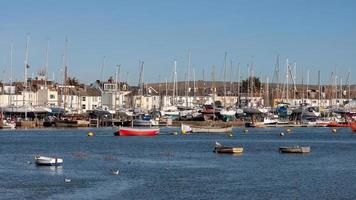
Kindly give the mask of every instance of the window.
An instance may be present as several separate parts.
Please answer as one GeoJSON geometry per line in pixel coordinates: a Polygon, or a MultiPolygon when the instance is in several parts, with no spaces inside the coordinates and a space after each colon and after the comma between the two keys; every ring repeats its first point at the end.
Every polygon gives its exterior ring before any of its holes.
{"type": "Polygon", "coordinates": [[[51,94],[50,97],[50,99],[54,99],[55,97],[55,95],[51,94]]]}
{"type": "Polygon", "coordinates": [[[84,95],[82,98],[82,101],[86,101],[86,97],[84,95]]]}
{"type": "Polygon", "coordinates": [[[86,105],[84,104],[82,104],[82,109],[86,109],[86,105]]]}

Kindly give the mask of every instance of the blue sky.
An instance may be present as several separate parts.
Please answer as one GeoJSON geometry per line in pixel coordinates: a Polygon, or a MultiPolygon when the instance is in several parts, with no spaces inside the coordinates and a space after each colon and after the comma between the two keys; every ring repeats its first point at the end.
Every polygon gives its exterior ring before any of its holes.
{"type": "MultiPolygon", "coordinates": [[[[242,76],[247,76],[247,64],[253,62],[255,74],[272,79],[277,54],[280,54],[282,78],[286,58],[297,63],[297,79],[300,83],[302,71],[310,70],[310,82],[315,84],[318,70],[321,70],[322,82],[329,83],[331,72],[336,70],[345,82],[347,71],[355,72],[356,56],[356,1],[350,0],[333,1],[323,0],[224,0],[220,1],[206,0],[178,0],[174,1],[158,0],[147,1],[141,0],[110,1],[70,0],[37,0],[9,1],[3,0],[0,4],[0,68],[3,72],[1,80],[9,80],[9,53],[10,43],[14,43],[14,79],[23,79],[23,68],[26,34],[30,33],[30,75],[35,75],[40,67],[44,65],[46,45],[49,39],[50,47],[49,51],[50,59],[49,73],[57,82],[62,80],[61,70],[62,66],[61,57],[64,51],[64,39],[66,35],[69,40],[68,59],[70,76],[77,76],[81,82],[89,83],[99,79],[103,57],[107,57],[103,71],[106,77],[114,74],[116,64],[123,64],[121,78],[137,84],[139,73],[139,60],[143,60],[145,64],[144,78],[146,82],[157,82],[160,78],[170,80],[173,63],[177,59],[178,79],[182,80],[187,70],[188,50],[192,52],[192,65],[196,72],[196,79],[202,79],[202,71],[205,70],[206,79],[210,79],[212,65],[216,65],[217,79],[222,79],[222,71],[224,60],[224,52],[228,52],[228,61],[233,60],[233,70],[227,78],[237,79],[237,63],[240,63],[242,76]]],[[[351,75],[351,82],[355,84],[355,75],[351,75]]]]}

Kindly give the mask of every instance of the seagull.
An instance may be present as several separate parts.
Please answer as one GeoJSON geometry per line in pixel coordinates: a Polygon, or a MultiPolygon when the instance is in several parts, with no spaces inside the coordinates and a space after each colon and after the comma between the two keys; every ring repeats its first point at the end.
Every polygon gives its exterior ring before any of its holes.
{"type": "Polygon", "coordinates": [[[66,179],[65,177],[64,182],[67,183],[71,182],[71,179],[67,178],[66,179]]]}
{"type": "Polygon", "coordinates": [[[114,175],[119,175],[119,170],[112,170],[111,174],[114,175]]]}

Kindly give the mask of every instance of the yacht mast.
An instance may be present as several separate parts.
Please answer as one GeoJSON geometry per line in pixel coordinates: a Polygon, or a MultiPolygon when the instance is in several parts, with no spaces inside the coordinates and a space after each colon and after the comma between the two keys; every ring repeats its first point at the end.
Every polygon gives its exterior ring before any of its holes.
{"type": "Polygon", "coordinates": [[[13,74],[13,43],[11,43],[10,48],[10,86],[9,101],[9,105],[11,105],[12,99],[12,90],[13,74]]]}
{"type": "Polygon", "coordinates": [[[196,84],[195,77],[195,69],[194,66],[192,70],[194,71],[192,71],[193,73],[193,96],[195,97],[196,84]]]}
{"type": "Polygon", "coordinates": [[[173,106],[177,105],[176,104],[175,98],[176,98],[177,82],[177,74],[176,69],[177,63],[175,59],[174,64],[173,79],[173,97],[172,95],[173,101],[173,106]]]}
{"type": "Polygon", "coordinates": [[[116,65],[115,76],[115,83],[116,87],[115,94],[115,113],[117,109],[118,104],[117,106],[117,95],[119,91],[119,104],[120,102],[120,87],[119,76],[121,65],[122,64],[118,64],[116,65]]]}
{"type": "Polygon", "coordinates": [[[226,80],[227,72],[226,74],[227,68],[227,52],[225,52],[224,61],[224,94],[223,99],[224,107],[226,107],[226,80]]]}
{"type": "Polygon", "coordinates": [[[29,47],[30,37],[28,33],[27,35],[26,47],[25,54],[25,58],[24,75],[24,90],[23,95],[24,93],[23,100],[23,105],[25,108],[25,120],[27,120],[27,111],[26,107],[27,103],[26,99],[26,94],[28,90],[27,78],[28,74],[27,75],[29,66],[28,60],[29,58],[29,47]]]}
{"type": "Polygon", "coordinates": [[[289,61],[287,58],[286,63],[286,98],[288,104],[289,101],[289,61]]]}
{"type": "Polygon", "coordinates": [[[64,112],[66,111],[67,95],[67,71],[68,65],[67,60],[68,43],[68,39],[69,38],[65,37],[65,46],[63,59],[64,69],[64,102],[63,106],[64,108],[64,112]]]}
{"type": "Polygon", "coordinates": [[[237,87],[238,93],[238,105],[240,108],[240,101],[241,97],[239,96],[241,96],[240,91],[240,83],[241,79],[240,72],[240,63],[238,63],[237,67],[238,65],[238,87],[237,85],[238,89],[237,87]]]}
{"type": "Polygon", "coordinates": [[[188,107],[188,99],[190,88],[190,76],[191,60],[191,52],[189,49],[188,58],[188,63],[187,76],[186,89],[185,94],[186,92],[186,107],[188,107]]]}

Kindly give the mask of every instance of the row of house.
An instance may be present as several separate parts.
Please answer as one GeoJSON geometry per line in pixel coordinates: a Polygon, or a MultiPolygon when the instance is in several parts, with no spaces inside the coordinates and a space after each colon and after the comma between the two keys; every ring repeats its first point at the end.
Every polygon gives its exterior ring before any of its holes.
{"type": "MultiPolygon", "coordinates": [[[[78,84],[60,84],[47,80],[42,75],[33,80],[29,80],[27,88],[23,82],[16,82],[12,84],[4,84],[0,83],[0,107],[18,106],[24,106],[59,107],[64,108],[69,112],[81,114],[93,109],[116,110],[123,108],[129,109],[134,108],[139,108],[145,110],[156,110],[174,105],[184,107],[194,107],[205,104],[211,104],[219,101],[221,105],[227,107],[234,107],[238,102],[244,105],[259,107],[265,105],[266,98],[259,96],[252,97],[243,95],[241,97],[235,96],[201,95],[197,96],[176,96],[170,95],[166,92],[158,92],[152,87],[145,88],[144,92],[139,90],[139,87],[133,87],[123,82],[117,83],[111,78],[104,82],[97,81],[90,85],[78,84]]],[[[319,100],[314,98],[306,99],[295,98],[282,100],[292,105],[300,105],[302,102],[317,106],[324,106],[337,105],[341,106],[351,100],[347,99],[323,99],[319,100]]],[[[282,99],[274,99],[274,103],[282,99]]]]}

